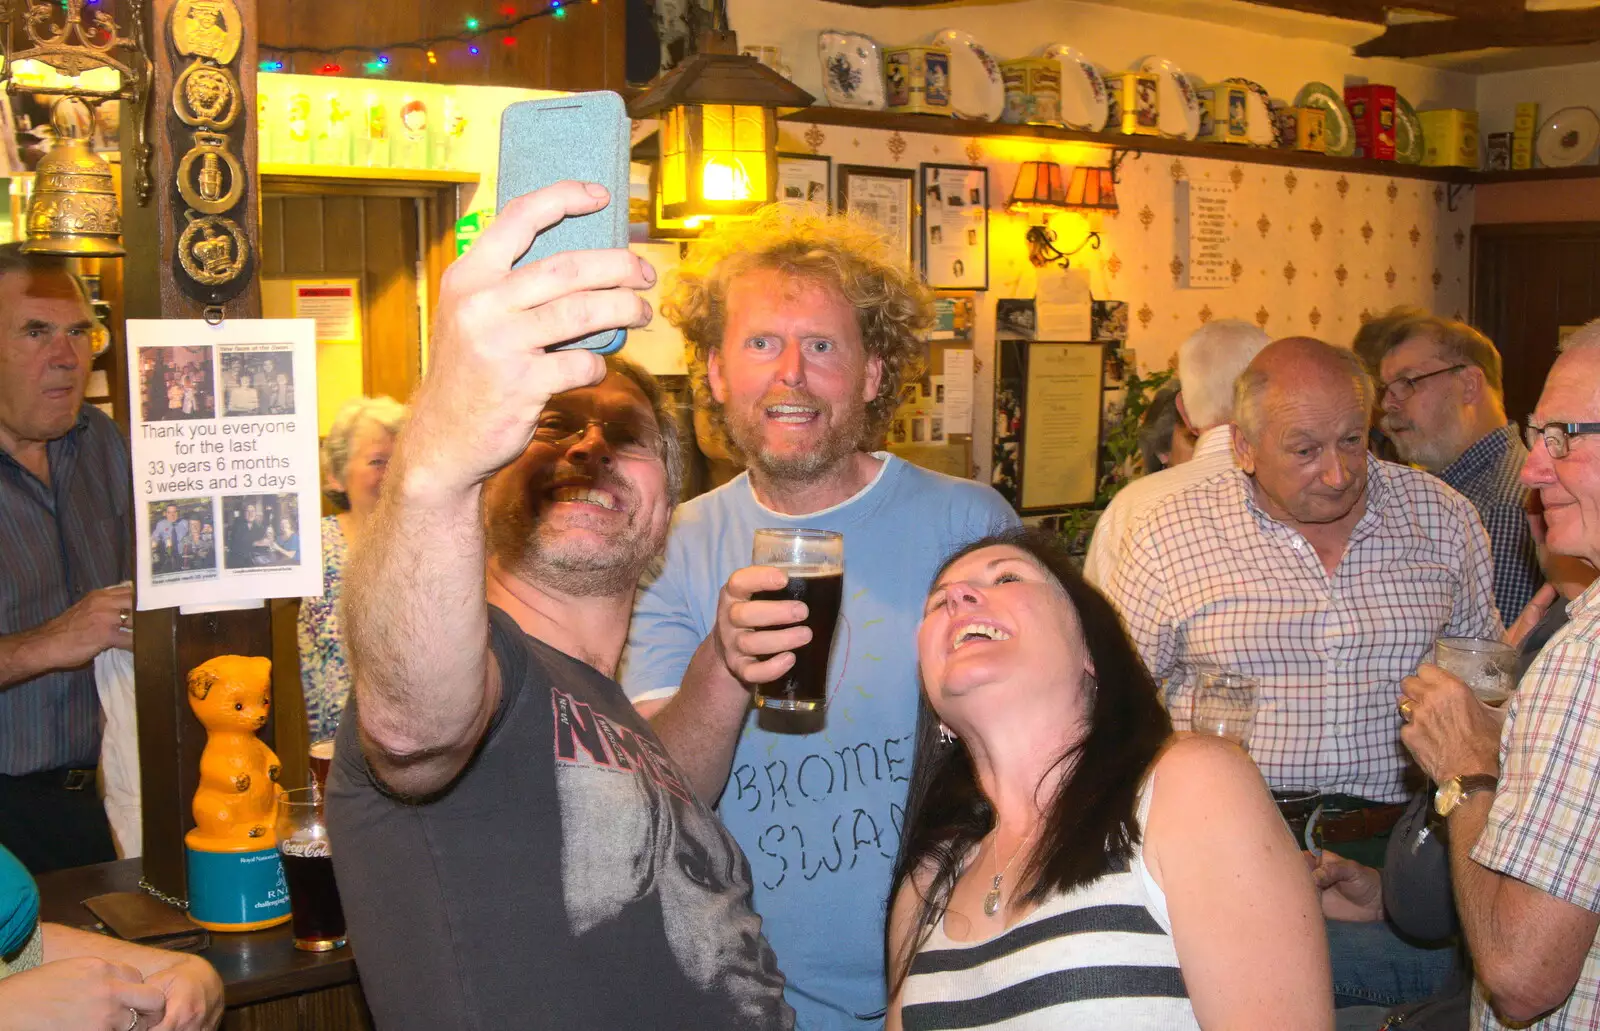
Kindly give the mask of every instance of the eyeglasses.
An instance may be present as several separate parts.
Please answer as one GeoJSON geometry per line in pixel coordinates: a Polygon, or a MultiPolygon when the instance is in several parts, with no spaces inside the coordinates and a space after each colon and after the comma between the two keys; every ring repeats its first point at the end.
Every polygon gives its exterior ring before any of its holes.
{"type": "Polygon", "coordinates": [[[1530,451],[1536,448],[1541,437],[1552,460],[1566,458],[1570,451],[1570,441],[1572,437],[1600,433],[1600,422],[1566,423],[1549,423],[1539,426],[1533,425],[1530,417],[1529,424],[1524,431],[1525,440],[1530,451]]]}
{"type": "Polygon", "coordinates": [[[590,419],[559,412],[545,412],[534,430],[533,439],[541,443],[560,448],[568,448],[580,442],[592,427],[598,426],[608,447],[615,452],[639,455],[655,455],[659,453],[661,435],[657,428],[640,420],[610,420],[590,419]]]}
{"type": "Polygon", "coordinates": [[[1415,377],[1401,376],[1382,386],[1380,400],[1385,396],[1392,396],[1397,401],[1404,401],[1414,394],[1418,384],[1430,378],[1468,368],[1468,363],[1460,363],[1415,377]]]}

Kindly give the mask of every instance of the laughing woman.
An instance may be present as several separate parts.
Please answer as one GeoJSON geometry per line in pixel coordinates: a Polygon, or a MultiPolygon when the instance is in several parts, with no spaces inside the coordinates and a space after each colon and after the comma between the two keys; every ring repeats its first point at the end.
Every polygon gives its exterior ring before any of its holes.
{"type": "Polygon", "coordinates": [[[918,638],[924,690],[905,829],[895,873],[888,931],[889,1029],[1093,1027],[1123,1031],[1261,1028],[1330,1029],[1334,1021],[1323,919],[1305,864],[1246,753],[1217,738],[1174,739],[1154,686],[1108,602],[1084,582],[1051,538],[1027,530],[979,541],[955,555],[936,576],[918,638]]]}

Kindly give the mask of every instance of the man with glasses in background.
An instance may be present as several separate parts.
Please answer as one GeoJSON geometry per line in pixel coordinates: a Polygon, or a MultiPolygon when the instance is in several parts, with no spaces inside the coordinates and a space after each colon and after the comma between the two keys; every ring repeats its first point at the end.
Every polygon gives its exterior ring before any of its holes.
{"type": "Polygon", "coordinates": [[[1435,474],[1473,503],[1489,537],[1494,565],[1494,597],[1502,619],[1511,623],[1533,598],[1544,580],[1525,515],[1528,492],[1517,480],[1528,454],[1505,413],[1499,352],[1483,334],[1461,322],[1418,313],[1401,319],[1386,337],[1387,347],[1376,355],[1383,413],[1382,427],[1406,461],[1435,474]]]}
{"type": "MultiPolygon", "coordinates": [[[[1401,738],[1439,789],[1435,809],[1446,819],[1455,900],[1475,974],[1472,1028],[1494,1031],[1511,1026],[1556,1031],[1600,1026],[1600,781],[1593,773],[1600,756],[1600,588],[1593,582],[1566,608],[1570,621],[1546,644],[1514,695],[1504,716],[1482,704],[1460,680],[1428,664],[1403,684],[1400,712],[1410,721],[1401,738]]],[[[1600,563],[1600,320],[1570,337],[1550,372],[1529,429],[1530,454],[1520,481],[1541,496],[1549,551],[1600,563]]]]}

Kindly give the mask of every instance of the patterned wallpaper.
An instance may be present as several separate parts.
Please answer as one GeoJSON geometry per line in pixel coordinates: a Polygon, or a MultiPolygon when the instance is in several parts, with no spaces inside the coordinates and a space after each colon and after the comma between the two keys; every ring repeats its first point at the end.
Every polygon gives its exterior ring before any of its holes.
{"type": "MultiPolygon", "coordinates": [[[[1131,346],[1145,369],[1167,366],[1183,337],[1208,318],[1237,317],[1255,321],[1275,337],[1304,334],[1347,344],[1365,316],[1412,303],[1454,317],[1467,312],[1471,193],[1459,197],[1459,211],[1448,212],[1444,187],[1429,181],[1151,154],[1124,162],[1118,187],[1120,215],[1102,220],[1100,251],[1085,249],[1073,258],[1073,269],[1087,269],[1093,296],[1129,302],[1131,346]],[[1233,184],[1231,286],[1203,289],[1186,287],[1176,234],[1178,179],[1233,184]]],[[[912,168],[923,162],[980,164],[990,169],[990,289],[979,297],[973,455],[988,456],[992,421],[993,310],[996,298],[1036,296],[1038,273],[1028,261],[1023,236],[1026,220],[1001,211],[1022,160],[1105,165],[1108,151],[1082,145],[1012,139],[964,138],[780,122],[779,151],[826,154],[839,163],[912,168]]],[[[1076,243],[1084,229],[1065,225],[1059,242],[1065,249],[1076,243]]]]}

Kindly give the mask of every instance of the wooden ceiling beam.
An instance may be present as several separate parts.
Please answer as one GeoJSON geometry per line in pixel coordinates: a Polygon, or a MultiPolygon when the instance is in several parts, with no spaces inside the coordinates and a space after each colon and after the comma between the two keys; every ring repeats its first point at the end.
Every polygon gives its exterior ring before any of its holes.
{"type": "Polygon", "coordinates": [[[1600,9],[1563,11],[1523,12],[1517,16],[1482,20],[1464,19],[1391,25],[1383,34],[1354,48],[1354,54],[1363,57],[1409,58],[1496,48],[1578,45],[1600,41],[1600,9]]]}

